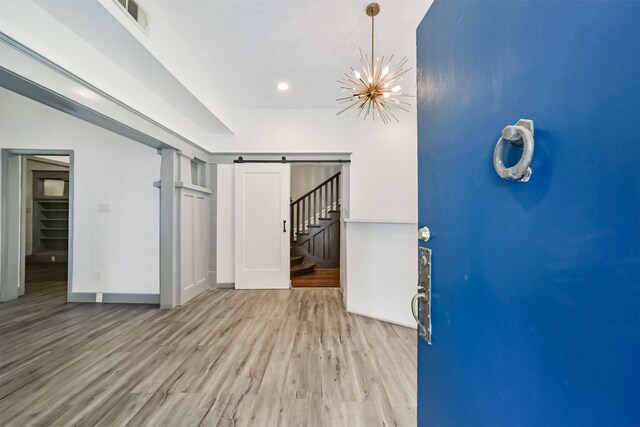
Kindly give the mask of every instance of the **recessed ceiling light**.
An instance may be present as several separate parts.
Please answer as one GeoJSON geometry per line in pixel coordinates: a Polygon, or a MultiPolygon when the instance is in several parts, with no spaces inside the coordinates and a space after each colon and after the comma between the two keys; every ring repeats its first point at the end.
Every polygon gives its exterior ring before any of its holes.
{"type": "Polygon", "coordinates": [[[277,86],[280,91],[287,91],[289,89],[289,85],[285,82],[279,82],[277,86]]]}

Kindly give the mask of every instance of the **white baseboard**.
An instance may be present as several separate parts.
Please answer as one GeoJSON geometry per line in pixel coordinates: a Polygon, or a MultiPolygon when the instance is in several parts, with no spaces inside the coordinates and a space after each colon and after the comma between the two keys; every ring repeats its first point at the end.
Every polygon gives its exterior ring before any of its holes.
{"type": "MultiPolygon", "coordinates": [[[[142,304],[152,304],[156,305],[160,303],[160,298],[159,294],[135,294],[113,293],[101,293],[102,297],[101,303],[119,303],[142,304]]],[[[68,302],[79,303],[94,303],[98,302],[97,293],[93,292],[71,292],[68,297],[68,302]]]]}

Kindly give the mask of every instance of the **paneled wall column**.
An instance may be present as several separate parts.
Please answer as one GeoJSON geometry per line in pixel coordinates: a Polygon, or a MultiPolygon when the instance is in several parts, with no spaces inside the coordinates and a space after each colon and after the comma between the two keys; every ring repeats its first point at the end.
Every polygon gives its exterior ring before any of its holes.
{"type": "Polygon", "coordinates": [[[21,242],[20,212],[21,202],[21,191],[20,184],[22,171],[21,166],[21,159],[19,155],[12,153],[7,150],[2,150],[0,173],[3,175],[0,181],[3,185],[2,194],[0,221],[2,232],[0,267],[0,301],[8,301],[17,298],[20,294],[20,253],[19,249],[21,242]]]}
{"type": "Polygon", "coordinates": [[[178,150],[168,148],[159,150],[162,157],[161,166],[160,198],[160,308],[174,308],[177,304],[179,287],[177,257],[178,245],[177,235],[178,215],[178,200],[176,186],[179,176],[178,150]]]}

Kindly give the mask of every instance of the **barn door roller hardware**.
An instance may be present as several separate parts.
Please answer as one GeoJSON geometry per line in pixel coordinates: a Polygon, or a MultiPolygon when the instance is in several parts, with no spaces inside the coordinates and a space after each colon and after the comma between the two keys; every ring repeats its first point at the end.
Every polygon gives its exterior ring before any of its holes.
{"type": "Polygon", "coordinates": [[[306,159],[300,159],[288,160],[284,155],[280,160],[268,159],[261,160],[259,159],[245,159],[241,156],[239,156],[238,159],[234,160],[234,163],[334,163],[332,164],[341,163],[350,163],[350,160],[336,159],[338,160],[328,160],[324,159],[320,160],[306,159]]]}

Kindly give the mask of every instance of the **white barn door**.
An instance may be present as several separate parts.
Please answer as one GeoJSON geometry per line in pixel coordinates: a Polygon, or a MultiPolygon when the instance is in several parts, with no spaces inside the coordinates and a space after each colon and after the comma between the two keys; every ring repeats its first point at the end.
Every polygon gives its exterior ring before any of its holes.
{"type": "Polygon", "coordinates": [[[247,164],[235,164],[235,289],[288,289],[290,285],[290,221],[289,217],[290,195],[290,164],[281,163],[249,163],[247,164]]]}

